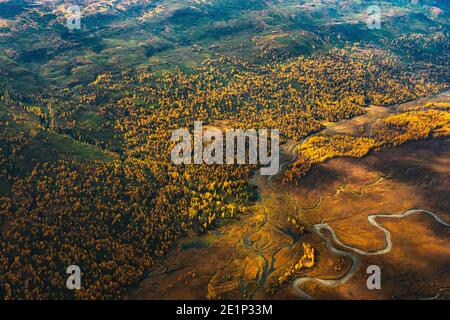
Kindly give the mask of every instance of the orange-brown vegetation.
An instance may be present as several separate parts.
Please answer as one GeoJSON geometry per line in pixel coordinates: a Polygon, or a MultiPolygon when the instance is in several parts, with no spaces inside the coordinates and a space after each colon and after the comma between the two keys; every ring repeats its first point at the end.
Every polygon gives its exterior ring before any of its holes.
{"type": "Polygon", "coordinates": [[[311,268],[313,267],[315,263],[314,248],[312,248],[310,244],[307,244],[303,243],[303,248],[304,252],[302,257],[299,260],[299,261],[292,264],[279,279],[279,283],[281,284],[288,280],[289,279],[297,272],[303,269],[307,268],[311,268]]]}
{"type": "MultiPolygon", "coordinates": [[[[362,107],[370,104],[391,105],[441,91],[447,84],[437,75],[424,73],[412,74],[409,67],[395,56],[378,49],[359,51],[337,50],[265,65],[256,65],[227,58],[206,61],[199,69],[189,75],[180,71],[161,75],[145,72],[134,75],[126,73],[101,75],[88,86],[76,86],[55,92],[50,96],[34,96],[32,104],[18,103],[6,91],[0,98],[0,107],[15,111],[12,115],[0,114],[0,135],[1,141],[0,178],[12,187],[0,200],[0,221],[7,224],[0,233],[0,296],[4,298],[120,298],[141,279],[155,257],[162,255],[183,235],[191,232],[202,233],[242,213],[255,198],[255,193],[249,182],[254,168],[247,166],[175,166],[170,162],[171,131],[183,127],[191,127],[194,120],[202,120],[209,124],[222,120],[230,121],[234,127],[277,128],[284,136],[297,140],[321,129],[323,120],[334,121],[350,118],[363,113],[362,107]],[[66,269],[69,264],[79,264],[83,272],[83,290],[73,292],[65,289],[66,269]],[[67,146],[67,142],[77,145],[78,152],[67,146]]],[[[362,156],[381,142],[379,138],[361,138],[338,135],[332,137],[320,136],[309,139],[299,150],[299,159],[290,169],[293,181],[313,164],[335,156],[362,156]]],[[[416,120],[391,119],[386,128],[396,130],[403,124],[416,128],[420,119],[441,124],[441,114],[427,114],[416,120]]],[[[305,246],[306,258],[298,263],[308,266],[313,256],[305,246]]],[[[434,128],[433,132],[441,132],[442,128],[434,128]]]]}
{"type": "Polygon", "coordinates": [[[313,136],[308,139],[297,148],[298,159],[291,164],[286,172],[283,179],[284,183],[297,182],[299,178],[308,172],[312,165],[323,162],[331,158],[340,157],[349,157],[360,158],[366,155],[371,150],[380,148],[383,146],[394,146],[403,144],[408,141],[418,140],[430,137],[437,137],[450,135],[450,113],[445,111],[431,109],[427,110],[411,111],[389,116],[382,120],[380,125],[371,137],[357,137],[345,135],[330,135],[332,136],[319,135],[313,136]]]}

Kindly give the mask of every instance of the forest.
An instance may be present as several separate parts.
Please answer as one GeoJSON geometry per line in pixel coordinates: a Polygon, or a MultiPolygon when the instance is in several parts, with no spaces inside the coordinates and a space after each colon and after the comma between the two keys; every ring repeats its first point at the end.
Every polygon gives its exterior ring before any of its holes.
{"type": "MultiPolygon", "coordinates": [[[[448,68],[439,65],[423,70],[422,64],[405,62],[394,53],[370,46],[348,46],[323,52],[260,64],[224,56],[207,60],[191,74],[178,70],[168,73],[137,72],[104,73],[88,84],[56,89],[50,94],[35,94],[27,101],[4,89],[0,97],[1,176],[0,211],[0,297],[7,299],[95,299],[121,298],[142,279],[157,258],[164,255],[182,237],[189,234],[202,234],[247,212],[257,198],[257,191],[250,181],[257,166],[174,165],[169,159],[174,143],[170,139],[171,131],[184,127],[190,128],[195,120],[218,126],[230,124],[236,128],[277,128],[285,139],[297,141],[307,138],[296,150],[298,158],[284,173],[284,183],[297,183],[310,167],[333,157],[362,157],[372,150],[432,136],[441,136],[450,134],[448,105],[424,105],[418,110],[389,115],[371,137],[339,135],[319,135],[307,137],[322,130],[324,121],[334,122],[364,114],[366,106],[375,105],[387,107],[440,92],[449,87],[448,68]],[[66,266],[77,263],[83,271],[84,290],[65,291],[66,266]]],[[[303,257],[287,270],[282,282],[297,270],[314,265],[314,249],[305,243],[303,257]]]]}

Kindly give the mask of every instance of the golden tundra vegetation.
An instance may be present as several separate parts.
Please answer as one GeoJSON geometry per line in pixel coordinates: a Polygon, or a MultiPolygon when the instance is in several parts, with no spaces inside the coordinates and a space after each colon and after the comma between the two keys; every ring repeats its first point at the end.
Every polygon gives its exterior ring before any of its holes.
{"type": "Polygon", "coordinates": [[[317,135],[310,138],[300,145],[296,150],[298,156],[296,160],[292,163],[284,174],[283,183],[299,182],[298,178],[306,174],[312,165],[323,162],[334,157],[351,157],[360,158],[368,154],[370,150],[378,149],[384,146],[395,146],[403,144],[408,141],[418,140],[430,137],[436,137],[445,136],[450,134],[450,113],[445,111],[449,104],[445,103],[429,103],[425,104],[424,108],[433,108],[428,110],[412,111],[391,115],[381,121],[378,129],[373,132],[372,137],[354,136],[340,134],[332,135],[317,135]]]}
{"type": "MultiPolygon", "coordinates": [[[[287,138],[298,141],[323,128],[322,121],[337,121],[363,114],[366,106],[373,105],[390,106],[441,91],[447,86],[446,73],[437,67],[414,72],[414,64],[404,63],[395,55],[376,48],[345,48],[263,65],[226,58],[206,61],[196,72],[187,74],[180,71],[165,74],[141,73],[135,76],[127,73],[101,75],[88,86],[76,86],[53,92],[51,96],[34,96],[32,103],[17,102],[16,98],[6,92],[0,97],[1,147],[0,174],[2,191],[0,195],[0,297],[7,299],[74,298],[78,299],[121,298],[142,279],[157,257],[164,255],[181,236],[194,233],[201,234],[246,212],[256,199],[256,191],[250,182],[254,166],[174,166],[170,160],[170,134],[175,129],[193,126],[193,121],[203,120],[207,125],[225,119],[235,127],[276,128],[287,138]],[[70,291],[65,289],[67,265],[78,264],[82,271],[83,290],[70,291]]],[[[336,156],[361,157],[370,150],[388,144],[396,145],[408,140],[449,133],[449,116],[444,106],[389,116],[372,137],[330,136],[314,136],[298,148],[299,159],[290,167],[285,176],[285,183],[296,181],[311,165],[336,156]]],[[[291,267],[286,266],[286,281],[297,269],[314,265],[314,249],[305,243],[303,257],[291,267]]]]}
{"type": "Polygon", "coordinates": [[[299,261],[292,264],[278,280],[279,280],[280,284],[287,280],[291,278],[295,273],[304,268],[310,268],[314,266],[315,262],[314,250],[309,243],[307,244],[303,243],[303,248],[304,252],[303,256],[299,259],[299,261]]]}

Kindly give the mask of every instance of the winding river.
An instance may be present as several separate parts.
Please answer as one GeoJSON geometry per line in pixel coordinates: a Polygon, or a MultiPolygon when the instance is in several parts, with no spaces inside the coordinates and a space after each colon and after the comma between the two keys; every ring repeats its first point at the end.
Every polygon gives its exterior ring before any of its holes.
{"type": "MultiPolygon", "coordinates": [[[[360,256],[369,256],[382,255],[391,251],[392,247],[391,233],[376,221],[377,218],[400,219],[416,214],[425,214],[433,217],[436,222],[446,227],[450,227],[450,223],[446,222],[436,214],[428,210],[417,208],[419,209],[410,209],[400,214],[376,214],[368,216],[368,222],[383,232],[385,239],[385,247],[376,251],[367,251],[359,249],[343,243],[337,237],[332,227],[325,223],[321,223],[313,225],[313,232],[325,241],[326,246],[333,254],[346,257],[352,260],[351,267],[346,274],[337,279],[322,279],[318,277],[301,276],[296,278],[292,281],[291,286],[294,291],[300,298],[307,299],[314,299],[300,288],[304,284],[310,282],[326,287],[337,287],[349,281],[359,269],[361,262],[360,256]],[[332,241],[321,232],[325,229],[331,234],[332,241]]],[[[291,159],[283,162],[280,166],[279,174],[286,165],[296,160],[296,147],[304,142],[307,138],[297,142],[291,141],[287,147],[287,151],[291,155],[291,159]]],[[[326,197],[333,197],[341,192],[345,191],[345,185],[340,185],[334,194],[322,195],[316,204],[308,208],[302,208],[302,210],[312,210],[318,208],[326,197]]],[[[377,184],[393,175],[392,169],[388,174],[379,178],[378,180],[363,187],[359,192],[349,191],[358,196],[362,196],[365,189],[377,184]]],[[[444,290],[449,292],[450,288],[441,288],[435,296],[423,299],[427,300],[438,299],[444,290]]],[[[283,190],[272,185],[272,178],[275,176],[268,177],[268,188],[283,191],[283,190]]],[[[371,136],[373,122],[370,126],[370,134],[371,136]]]]}
{"type": "MultiPolygon", "coordinates": [[[[386,214],[368,215],[368,222],[384,232],[386,245],[383,249],[376,251],[365,251],[342,243],[337,237],[333,229],[328,224],[324,223],[314,225],[313,228],[314,232],[324,240],[328,249],[333,253],[337,255],[349,257],[352,261],[352,265],[349,271],[341,278],[334,280],[325,280],[308,276],[295,278],[292,283],[292,287],[299,297],[306,299],[313,299],[299,287],[306,282],[311,282],[328,287],[335,287],[346,283],[358,271],[360,264],[360,258],[355,254],[367,256],[380,255],[388,253],[392,248],[391,234],[388,230],[376,222],[376,218],[385,218],[400,219],[415,214],[422,213],[432,216],[438,223],[447,227],[450,227],[450,223],[446,222],[434,213],[423,209],[410,209],[403,213],[399,214],[386,214]],[[357,254],[335,248],[329,238],[325,236],[322,232],[323,229],[327,229],[330,233],[334,242],[339,246],[357,254]]],[[[447,289],[442,288],[437,295],[431,298],[437,299],[442,291],[447,289]]]]}

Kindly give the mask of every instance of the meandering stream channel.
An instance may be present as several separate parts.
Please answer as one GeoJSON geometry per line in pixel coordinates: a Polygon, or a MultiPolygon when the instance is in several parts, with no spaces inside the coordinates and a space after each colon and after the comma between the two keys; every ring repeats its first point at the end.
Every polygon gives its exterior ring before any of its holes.
{"type": "MultiPolygon", "coordinates": [[[[425,214],[433,217],[436,222],[446,227],[450,227],[450,223],[445,221],[436,214],[425,209],[418,208],[416,209],[411,209],[399,214],[376,214],[370,215],[366,218],[370,224],[383,232],[385,244],[384,248],[376,251],[366,251],[346,244],[339,240],[335,232],[331,226],[326,223],[321,223],[313,225],[313,232],[324,240],[327,248],[335,255],[346,257],[351,260],[351,267],[343,276],[337,279],[322,279],[319,277],[301,276],[292,280],[291,286],[294,291],[300,298],[307,299],[314,299],[301,288],[303,284],[310,282],[326,287],[336,287],[344,284],[349,281],[358,270],[360,266],[361,262],[360,256],[369,256],[382,255],[391,251],[393,244],[391,238],[391,232],[377,222],[377,218],[394,219],[400,219],[417,214],[425,214]],[[325,228],[331,235],[332,240],[322,233],[325,228]]],[[[331,194],[321,195],[317,203],[308,208],[302,208],[303,211],[318,209],[326,197],[333,197],[346,190],[343,184],[337,188],[336,192],[331,194]]],[[[292,156],[290,160],[283,162],[280,167],[280,172],[288,164],[296,160],[295,148],[305,140],[298,142],[290,142],[286,149],[292,156]]],[[[361,196],[364,190],[381,182],[392,175],[392,169],[388,175],[380,177],[377,181],[366,185],[357,192],[349,191],[356,195],[361,196]]],[[[268,178],[267,188],[282,191],[284,190],[272,185],[272,180],[274,176],[268,178]]],[[[440,288],[435,296],[425,299],[437,299],[443,291],[448,290],[448,288],[440,288]]],[[[369,127],[370,135],[372,134],[372,126],[370,123],[369,127]]]]}
{"type": "Polygon", "coordinates": [[[352,278],[359,268],[360,264],[360,259],[357,255],[371,256],[372,255],[380,255],[388,253],[392,248],[391,234],[388,230],[376,222],[377,217],[378,218],[400,219],[415,214],[423,213],[432,216],[438,223],[447,227],[450,227],[450,223],[448,223],[443,220],[437,215],[432,212],[422,209],[410,209],[403,213],[399,214],[385,214],[369,215],[368,218],[369,223],[384,232],[386,245],[383,249],[376,251],[365,251],[342,243],[337,237],[333,229],[328,224],[324,223],[314,225],[314,232],[322,238],[326,243],[328,249],[335,254],[348,257],[352,260],[352,265],[349,271],[341,278],[334,280],[324,280],[319,278],[309,277],[301,277],[295,278],[292,282],[292,287],[299,296],[306,299],[313,299],[299,287],[306,282],[313,282],[322,286],[335,287],[343,284],[352,278]],[[323,228],[329,231],[334,242],[339,246],[348,250],[347,252],[336,248],[332,243],[330,239],[325,236],[322,232],[323,228]]]}

